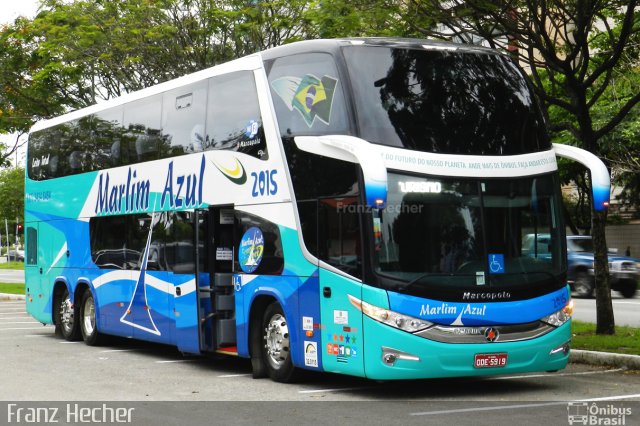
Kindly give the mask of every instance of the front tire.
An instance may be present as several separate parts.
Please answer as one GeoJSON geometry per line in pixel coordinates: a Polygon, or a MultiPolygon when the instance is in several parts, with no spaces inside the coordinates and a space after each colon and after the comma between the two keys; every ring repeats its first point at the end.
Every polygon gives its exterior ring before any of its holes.
{"type": "Polygon", "coordinates": [[[83,295],[80,310],[80,328],[82,337],[85,343],[90,346],[95,346],[100,344],[103,336],[98,332],[97,325],[95,301],[91,290],[87,288],[83,295]]]}
{"type": "Polygon", "coordinates": [[[294,381],[296,374],[296,369],[293,364],[291,358],[289,329],[287,320],[281,307],[276,301],[267,307],[264,314],[262,324],[262,358],[267,371],[268,376],[275,381],[284,383],[294,381]]]}
{"type": "Polygon", "coordinates": [[[591,298],[593,295],[594,287],[594,283],[590,276],[585,272],[578,272],[575,279],[574,286],[574,290],[579,298],[591,298]]]}
{"type": "Polygon", "coordinates": [[[71,302],[69,291],[65,288],[59,298],[57,298],[54,304],[54,321],[57,334],[61,335],[66,341],[77,341],[80,337],[80,333],[77,320],[78,316],[78,310],[75,304],[71,302]]]}

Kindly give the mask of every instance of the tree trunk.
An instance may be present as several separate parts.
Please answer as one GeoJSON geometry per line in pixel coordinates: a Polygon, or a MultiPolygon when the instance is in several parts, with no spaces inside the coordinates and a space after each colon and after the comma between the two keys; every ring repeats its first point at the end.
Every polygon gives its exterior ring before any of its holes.
{"type": "Polygon", "coordinates": [[[596,333],[610,335],[615,334],[615,323],[611,295],[606,238],[605,234],[606,216],[606,211],[595,211],[592,206],[592,233],[594,248],[595,287],[596,297],[596,302],[597,322],[596,333]]]}

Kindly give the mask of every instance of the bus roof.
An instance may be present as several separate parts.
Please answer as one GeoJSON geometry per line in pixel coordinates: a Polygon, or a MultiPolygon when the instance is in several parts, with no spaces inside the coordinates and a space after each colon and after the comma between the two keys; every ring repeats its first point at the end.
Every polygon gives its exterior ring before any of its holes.
{"type": "Polygon", "coordinates": [[[190,84],[218,75],[237,70],[248,70],[259,69],[262,65],[262,60],[270,60],[286,56],[313,51],[320,52],[335,53],[341,48],[347,46],[377,46],[416,49],[456,51],[467,53],[502,54],[495,50],[473,45],[459,44],[438,40],[372,37],[366,38],[325,39],[307,40],[276,47],[192,73],[102,102],[49,119],[36,122],[29,132],[34,132],[93,114],[140,99],[162,93],[185,85],[190,84]]]}

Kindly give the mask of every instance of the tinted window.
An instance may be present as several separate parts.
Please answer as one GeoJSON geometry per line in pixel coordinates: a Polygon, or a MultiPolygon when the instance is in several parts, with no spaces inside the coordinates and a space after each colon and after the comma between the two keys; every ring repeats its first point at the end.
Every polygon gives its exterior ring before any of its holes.
{"type": "Polygon", "coordinates": [[[138,100],[125,105],[124,108],[124,124],[125,132],[124,137],[127,142],[129,152],[133,160],[138,162],[147,161],[163,158],[168,150],[168,138],[162,135],[161,128],[161,96],[155,96],[151,98],[138,100]]]}
{"type": "Polygon", "coordinates": [[[36,265],[37,263],[38,254],[37,231],[34,227],[27,227],[27,239],[26,244],[27,254],[27,265],[36,265]]]}
{"type": "Polygon", "coordinates": [[[149,251],[147,265],[147,270],[171,271],[175,273],[194,273],[195,269],[194,231],[193,212],[162,212],[161,213],[120,216],[95,217],[90,219],[90,236],[92,260],[100,269],[126,269],[137,270],[141,268],[147,243],[149,241],[149,251]],[[149,230],[152,225],[151,237],[149,240],[149,230]]]}
{"type": "Polygon", "coordinates": [[[203,151],[205,143],[205,123],[207,99],[207,82],[205,81],[167,92],[163,95],[162,128],[169,144],[172,156],[203,151]]]}
{"type": "Polygon", "coordinates": [[[326,198],[318,201],[318,233],[319,237],[318,244],[319,258],[331,265],[355,277],[361,277],[362,260],[361,233],[358,211],[358,197],[345,197],[343,198],[326,198]]]}
{"type": "Polygon", "coordinates": [[[268,159],[266,144],[253,73],[248,71],[233,73],[217,77],[211,79],[209,85],[209,97],[207,117],[207,133],[205,143],[205,149],[230,149],[262,159],[268,159]]]}
{"type": "Polygon", "coordinates": [[[109,109],[90,116],[68,122],[33,133],[29,137],[27,168],[30,179],[41,180],[176,156],[209,149],[226,149],[233,150],[266,160],[268,156],[253,73],[244,71],[221,76],[109,109]]]}
{"type": "Polygon", "coordinates": [[[290,56],[277,59],[270,65],[268,77],[272,96],[280,131],[283,136],[306,134],[349,134],[349,124],[344,95],[336,66],[331,55],[320,53],[312,53],[290,56]]]}
{"type": "Polygon", "coordinates": [[[434,153],[485,155],[511,155],[552,149],[532,92],[523,75],[510,59],[500,55],[356,46],[343,49],[353,88],[361,137],[374,143],[434,153]]]}
{"type": "Polygon", "coordinates": [[[327,215],[327,203],[333,202],[335,208],[336,202],[348,196],[355,200],[359,192],[358,175],[359,169],[356,164],[307,153],[298,149],[291,138],[283,138],[288,163],[298,207],[298,212],[305,246],[310,253],[317,257],[327,260],[330,252],[325,231],[335,222],[327,222],[328,219],[343,220],[336,217],[337,211],[330,215],[321,216],[325,219],[324,225],[319,222],[319,209],[324,209],[327,215]],[[327,229],[321,230],[321,226],[327,229]],[[331,169],[331,173],[326,172],[331,169]]]}

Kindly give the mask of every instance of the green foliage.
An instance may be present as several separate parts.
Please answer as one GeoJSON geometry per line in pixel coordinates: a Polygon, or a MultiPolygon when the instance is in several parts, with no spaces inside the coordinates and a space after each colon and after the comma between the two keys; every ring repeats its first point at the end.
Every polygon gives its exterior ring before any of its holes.
{"type": "Polygon", "coordinates": [[[10,226],[10,233],[13,234],[15,230],[16,218],[21,222],[23,221],[24,203],[24,186],[25,172],[24,168],[12,168],[8,169],[0,170],[0,222],[0,230],[4,237],[4,218],[8,219],[10,226]]]}
{"type": "Polygon", "coordinates": [[[305,16],[310,24],[310,37],[329,38],[376,36],[406,36],[408,28],[403,20],[401,2],[385,0],[320,0],[312,2],[305,16]]]}

